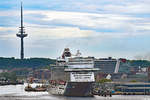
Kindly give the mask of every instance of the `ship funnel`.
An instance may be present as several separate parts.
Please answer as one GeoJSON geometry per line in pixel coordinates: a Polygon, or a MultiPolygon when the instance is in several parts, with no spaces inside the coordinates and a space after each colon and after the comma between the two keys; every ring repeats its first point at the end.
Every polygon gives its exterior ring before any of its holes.
{"type": "Polygon", "coordinates": [[[69,48],[65,48],[63,53],[62,56],[63,60],[65,57],[71,57],[71,53],[69,48]]]}

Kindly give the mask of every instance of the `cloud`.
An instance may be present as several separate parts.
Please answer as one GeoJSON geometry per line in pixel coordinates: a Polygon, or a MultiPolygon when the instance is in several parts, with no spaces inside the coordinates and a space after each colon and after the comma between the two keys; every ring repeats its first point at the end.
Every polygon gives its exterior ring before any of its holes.
{"type": "MultiPolygon", "coordinates": [[[[35,15],[39,14],[39,16],[43,16],[40,18],[39,17],[36,21],[36,18],[33,18],[35,24],[42,25],[52,26],[59,27],[62,25],[63,26],[68,27],[72,26],[73,27],[77,27],[81,29],[83,28],[84,29],[96,31],[103,32],[104,29],[106,32],[107,33],[113,33],[108,30],[116,31],[116,30],[121,33],[139,33],[137,32],[141,30],[145,30],[149,31],[149,24],[150,22],[148,18],[147,19],[145,18],[137,17],[129,15],[110,14],[104,14],[88,13],[70,12],[54,11],[28,11],[26,12],[25,12],[27,16],[36,14],[35,15]],[[38,13],[40,12],[40,14],[38,13]]],[[[32,22],[33,21],[29,22],[32,23],[32,22]]]]}
{"type": "Polygon", "coordinates": [[[137,2],[126,2],[126,3],[121,5],[119,4],[120,5],[116,4],[109,4],[103,7],[105,8],[102,8],[106,11],[108,11],[112,13],[127,14],[139,14],[150,13],[149,8],[150,10],[149,4],[145,3],[137,2]]]}
{"type": "Polygon", "coordinates": [[[8,38],[11,39],[9,38],[14,38],[15,36],[16,35],[12,34],[16,32],[16,28],[14,27],[0,27],[0,39],[3,40],[8,40],[8,38]]]}
{"type": "MultiPolygon", "coordinates": [[[[128,37],[132,36],[148,34],[149,30],[150,23],[149,19],[131,16],[129,15],[109,14],[86,13],[76,12],[53,11],[44,11],[40,10],[38,11],[25,11],[24,13],[25,17],[25,22],[24,24],[28,33],[34,38],[36,37],[45,38],[65,38],[84,37],[96,37],[98,36],[107,38],[108,37],[128,37]],[[142,32],[142,33],[139,32],[143,31],[142,32]]],[[[8,26],[7,28],[3,27],[3,30],[6,29],[13,30],[13,33],[16,28],[12,28],[10,29],[8,26]]],[[[15,14],[14,17],[16,16],[15,14]]],[[[21,21],[17,22],[18,23],[21,21]]]]}
{"type": "MultiPolygon", "coordinates": [[[[116,37],[117,38],[134,36],[139,35],[145,35],[149,34],[150,28],[150,24],[149,18],[145,18],[137,17],[130,15],[115,14],[93,13],[74,12],[58,11],[38,10],[25,10],[24,12],[24,16],[25,22],[24,24],[28,33],[34,38],[36,37],[39,38],[56,38],[65,38],[84,37],[95,37],[100,36],[98,37],[112,38],[116,37]]],[[[14,27],[2,27],[0,31],[11,32],[15,32],[17,29],[14,27]]],[[[9,16],[10,12],[3,11],[1,12],[7,16],[9,16]]],[[[13,11],[14,14],[10,17],[16,17],[17,13],[13,11]]],[[[15,24],[18,25],[20,21],[20,20],[15,24]]],[[[5,15],[0,15],[0,16],[4,16],[5,15]]]]}
{"type": "Polygon", "coordinates": [[[37,28],[33,27],[35,28],[29,28],[28,30],[29,34],[33,37],[31,38],[42,38],[47,39],[45,38],[49,39],[53,39],[58,38],[56,39],[63,38],[73,38],[77,37],[75,38],[80,37],[90,37],[88,36],[92,35],[93,32],[90,30],[82,30],[78,28],[74,27],[63,27],[49,28],[37,28]]]}
{"type": "Polygon", "coordinates": [[[11,16],[16,17],[20,15],[20,11],[10,10],[4,10],[0,11],[0,14],[1,12],[0,16],[11,17],[11,16]]]}
{"type": "Polygon", "coordinates": [[[71,12],[54,11],[28,11],[30,12],[26,12],[26,14],[38,14],[40,12],[41,15],[45,15],[45,17],[41,18],[40,22],[41,21],[47,22],[51,23],[50,22],[54,24],[54,25],[57,24],[72,25],[81,27],[94,28],[92,29],[101,28],[119,28],[124,22],[122,21],[126,20],[124,21],[128,21],[134,18],[131,18],[133,17],[119,15],[105,14],[99,14],[87,13],[71,12]]]}
{"type": "MultiPolygon", "coordinates": [[[[139,35],[142,30],[142,32],[144,31],[145,32],[140,34],[143,34],[148,33],[149,29],[149,24],[150,22],[148,18],[138,17],[137,16],[124,13],[125,12],[135,12],[131,10],[139,11],[136,13],[138,14],[140,13],[139,9],[143,8],[141,12],[149,12],[147,9],[147,4],[146,0],[142,0],[142,4],[140,0],[136,2],[136,6],[134,1],[127,1],[117,0],[118,2],[113,4],[113,0],[107,1],[98,1],[92,2],[88,0],[85,1],[87,2],[80,2],[76,1],[70,3],[73,5],[73,4],[78,5],[83,5],[79,7],[83,9],[88,8],[87,11],[83,12],[77,11],[79,12],[69,11],[62,11],[42,10],[24,10],[24,15],[25,22],[25,26],[28,28],[37,26],[43,28],[44,33],[49,33],[44,31],[48,30],[48,29],[43,27],[54,27],[56,28],[54,29],[59,31],[63,28],[61,27],[65,28],[68,32],[71,27],[73,31],[82,30],[81,34],[82,33],[86,31],[91,34],[91,33],[95,33],[92,35],[98,34],[105,33],[114,35],[120,33],[121,35],[124,34],[135,34],[139,35]],[[103,9],[103,13],[89,12],[91,11],[88,12],[89,9],[93,9],[95,11],[99,9],[99,8],[103,9]],[[110,11],[111,12],[107,13],[106,13],[109,9],[110,11]],[[99,4],[103,4],[103,5],[99,7],[99,4]],[[117,13],[112,12],[117,10],[117,13]],[[91,3],[88,6],[87,3],[91,3]],[[77,30],[73,30],[73,28],[75,29],[77,30]]],[[[0,11],[2,14],[1,16],[10,16],[13,18],[17,17],[19,21],[11,21],[11,19],[7,19],[3,24],[6,23],[10,23],[12,27],[12,25],[18,26],[20,21],[18,16],[19,11],[0,11]]],[[[57,35],[59,38],[64,36],[65,38],[65,35],[61,36],[58,36],[58,34],[52,36],[56,37],[57,35]]],[[[42,0],[42,4],[49,2],[50,1],[44,2],[42,0]]],[[[30,2],[25,1],[25,4],[28,4],[30,2]]],[[[36,3],[41,4],[41,0],[36,3]]],[[[66,35],[70,35],[73,33],[68,33],[66,35]]],[[[60,4],[64,2],[62,2],[57,3],[60,4]]],[[[70,5],[65,5],[68,6],[72,6],[70,5]]],[[[43,30],[42,29],[38,28],[41,30],[43,30]]],[[[83,33],[82,35],[79,36],[83,36],[83,33]]],[[[53,2],[52,5],[54,4],[53,2]]]]}

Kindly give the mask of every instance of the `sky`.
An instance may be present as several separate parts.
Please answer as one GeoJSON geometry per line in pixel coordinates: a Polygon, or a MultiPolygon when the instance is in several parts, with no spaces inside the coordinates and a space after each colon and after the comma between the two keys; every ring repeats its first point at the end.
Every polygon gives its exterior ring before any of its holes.
{"type": "MultiPolygon", "coordinates": [[[[24,38],[25,56],[26,58],[33,57],[40,57],[55,58],[60,57],[62,53],[64,48],[68,47],[74,55],[79,49],[83,56],[93,56],[97,58],[109,57],[110,56],[116,58],[139,59],[150,59],[150,5],[150,0],[35,0],[22,0],[23,4],[24,25],[26,34],[28,34],[28,37],[24,38]]],[[[20,58],[20,38],[16,37],[17,32],[18,34],[20,23],[20,0],[0,0],[0,57],[13,57],[20,58]]]]}

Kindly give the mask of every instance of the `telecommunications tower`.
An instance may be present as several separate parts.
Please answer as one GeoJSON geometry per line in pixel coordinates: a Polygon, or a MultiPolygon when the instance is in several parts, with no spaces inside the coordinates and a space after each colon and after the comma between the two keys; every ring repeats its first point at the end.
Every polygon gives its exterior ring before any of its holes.
{"type": "Polygon", "coordinates": [[[24,37],[27,37],[27,33],[26,35],[25,32],[23,24],[23,15],[22,2],[21,3],[21,26],[19,28],[19,33],[15,35],[21,39],[21,48],[20,59],[24,59],[24,42],[23,41],[24,37]]]}

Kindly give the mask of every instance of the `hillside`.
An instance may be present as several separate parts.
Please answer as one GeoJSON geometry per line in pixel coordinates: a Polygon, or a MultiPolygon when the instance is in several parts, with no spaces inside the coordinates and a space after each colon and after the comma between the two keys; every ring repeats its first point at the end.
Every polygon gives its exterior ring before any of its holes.
{"type": "Polygon", "coordinates": [[[127,62],[125,63],[121,63],[120,65],[119,72],[124,72],[129,73],[131,68],[134,67],[135,68],[139,68],[140,65],[141,68],[146,67],[150,67],[150,61],[146,60],[127,60],[127,62]]]}
{"type": "Polygon", "coordinates": [[[140,67],[138,66],[143,67],[150,67],[150,61],[146,60],[131,60],[129,61],[131,65],[131,66],[135,66],[140,67]]]}
{"type": "Polygon", "coordinates": [[[20,59],[15,59],[14,57],[10,58],[8,58],[0,57],[0,69],[5,69],[20,68],[39,68],[43,67],[48,66],[51,64],[54,64],[55,62],[55,60],[54,59],[44,58],[30,58],[22,60],[20,59]]]}

